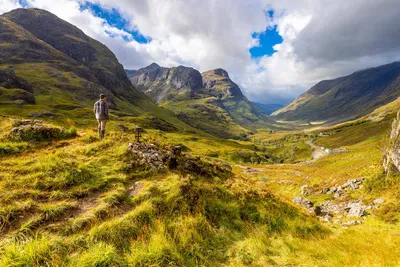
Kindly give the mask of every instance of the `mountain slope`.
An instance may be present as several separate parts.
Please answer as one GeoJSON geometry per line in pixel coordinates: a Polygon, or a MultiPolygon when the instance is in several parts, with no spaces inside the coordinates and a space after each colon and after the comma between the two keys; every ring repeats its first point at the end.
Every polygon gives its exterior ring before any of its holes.
{"type": "Polygon", "coordinates": [[[400,96],[400,62],[395,62],[390,64],[364,70],[358,71],[350,75],[332,80],[322,81],[315,85],[308,91],[287,106],[273,113],[274,118],[281,120],[291,120],[314,121],[320,120],[330,122],[341,121],[359,117],[368,114],[376,108],[392,101],[400,96]]]}
{"type": "Polygon", "coordinates": [[[118,116],[155,116],[176,125],[180,129],[193,129],[176,118],[173,114],[162,109],[156,105],[144,94],[139,90],[132,86],[122,66],[111,51],[103,44],[87,36],[79,29],[47,11],[36,9],[17,9],[0,16],[0,72],[19,86],[4,85],[0,80],[0,92],[1,114],[10,115],[28,116],[34,112],[51,111],[60,117],[79,117],[83,120],[92,116],[92,105],[100,93],[104,93],[109,96],[110,106],[114,111],[112,113],[118,116]]]}
{"type": "Polygon", "coordinates": [[[148,95],[155,102],[175,113],[179,118],[192,126],[213,134],[223,137],[236,137],[258,127],[271,127],[272,121],[252,104],[242,93],[239,87],[230,79],[228,74],[225,70],[219,69],[209,71],[202,73],[192,68],[181,66],[170,68],[164,68],[154,63],[135,72],[131,80],[133,85],[148,95]]]}

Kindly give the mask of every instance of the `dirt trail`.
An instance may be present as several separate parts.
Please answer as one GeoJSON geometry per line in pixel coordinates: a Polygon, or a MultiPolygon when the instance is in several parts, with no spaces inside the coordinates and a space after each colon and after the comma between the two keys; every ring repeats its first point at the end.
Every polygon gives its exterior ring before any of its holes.
{"type": "Polygon", "coordinates": [[[327,155],[328,154],[319,147],[313,144],[313,140],[311,139],[306,142],[310,147],[314,149],[312,153],[312,158],[314,158],[310,161],[308,162],[314,162],[323,157],[327,155]]]}

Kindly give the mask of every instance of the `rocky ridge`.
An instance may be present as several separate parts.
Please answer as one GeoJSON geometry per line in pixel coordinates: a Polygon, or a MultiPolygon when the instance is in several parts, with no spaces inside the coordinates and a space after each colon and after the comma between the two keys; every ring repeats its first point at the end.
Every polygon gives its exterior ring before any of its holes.
{"type": "Polygon", "coordinates": [[[228,164],[213,162],[206,162],[198,158],[194,158],[188,155],[182,153],[182,146],[163,146],[156,144],[148,144],[135,142],[137,143],[129,143],[127,147],[127,159],[128,163],[127,167],[128,171],[138,171],[145,170],[160,171],[167,170],[176,171],[185,174],[189,174],[195,176],[206,177],[215,177],[226,178],[232,176],[232,167],[228,164]]]}
{"type": "Polygon", "coordinates": [[[369,215],[367,210],[379,208],[379,207],[384,201],[384,199],[376,199],[371,203],[367,205],[363,205],[362,201],[356,200],[348,200],[345,198],[346,192],[356,190],[362,187],[362,184],[365,178],[348,179],[344,184],[324,188],[318,191],[314,191],[306,185],[302,185],[300,192],[302,196],[297,196],[293,198],[293,202],[305,208],[307,212],[320,218],[327,222],[331,222],[339,224],[346,227],[354,225],[361,224],[362,222],[358,220],[352,221],[342,221],[343,217],[352,218],[362,218],[369,215]],[[335,199],[336,200],[329,200],[316,205],[315,203],[303,196],[318,195],[321,194],[333,194],[335,199]]]}
{"type": "Polygon", "coordinates": [[[386,173],[388,173],[393,169],[399,172],[400,170],[400,144],[399,140],[400,134],[400,110],[397,114],[397,118],[393,121],[390,136],[388,148],[386,150],[383,165],[385,169],[386,173]]]}

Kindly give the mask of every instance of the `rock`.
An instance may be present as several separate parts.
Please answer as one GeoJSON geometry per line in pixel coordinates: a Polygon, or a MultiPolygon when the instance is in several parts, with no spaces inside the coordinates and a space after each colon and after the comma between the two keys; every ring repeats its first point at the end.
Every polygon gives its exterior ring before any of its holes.
{"type": "Polygon", "coordinates": [[[327,201],[325,202],[320,204],[319,206],[321,210],[321,212],[327,213],[331,213],[338,214],[344,211],[344,209],[343,204],[337,204],[332,201],[327,201]]]}
{"type": "Polygon", "coordinates": [[[308,209],[313,207],[314,205],[314,203],[306,198],[298,196],[297,196],[293,198],[293,202],[298,204],[308,209]]]}
{"type": "Polygon", "coordinates": [[[301,187],[301,191],[300,194],[303,195],[308,196],[306,195],[311,195],[312,193],[312,189],[307,186],[308,185],[304,185],[301,187]]]}
{"type": "Polygon", "coordinates": [[[33,94],[27,91],[20,89],[10,89],[11,92],[9,96],[9,99],[14,101],[20,104],[35,104],[35,98],[33,94]]]}
{"type": "Polygon", "coordinates": [[[257,171],[257,170],[250,168],[248,168],[242,172],[245,174],[250,174],[258,172],[257,171]]]}
{"type": "Polygon", "coordinates": [[[398,111],[397,116],[397,118],[393,121],[390,136],[390,141],[389,143],[390,145],[385,152],[384,160],[383,162],[383,166],[387,174],[392,170],[394,170],[398,172],[400,171],[400,142],[398,142],[400,133],[400,111],[398,111]]]}
{"type": "Polygon", "coordinates": [[[345,192],[341,186],[339,186],[339,188],[338,186],[334,196],[336,198],[338,198],[344,194],[345,192]]]}
{"type": "Polygon", "coordinates": [[[327,193],[331,190],[328,188],[323,188],[321,192],[323,194],[329,194],[327,193]]]}
{"type": "Polygon", "coordinates": [[[21,89],[30,93],[33,93],[33,89],[31,84],[30,84],[25,80],[21,78],[16,76],[14,70],[6,69],[0,69],[0,87],[3,87],[8,89],[17,88],[21,89]]]}
{"type": "Polygon", "coordinates": [[[229,164],[211,163],[203,161],[199,158],[193,158],[188,155],[182,155],[178,146],[166,147],[160,146],[156,144],[134,143],[129,143],[127,147],[127,153],[129,157],[129,162],[127,165],[128,169],[149,168],[155,171],[159,171],[166,168],[188,174],[206,177],[221,177],[219,178],[230,177],[232,174],[232,169],[229,164]]]}
{"type": "Polygon", "coordinates": [[[182,146],[171,146],[170,149],[171,153],[176,156],[181,156],[182,152],[182,146]]]}
{"type": "Polygon", "coordinates": [[[29,141],[33,140],[37,141],[46,140],[59,139],[66,136],[65,134],[65,130],[60,128],[47,126],[43,125],[43,121],[33,120],[22,120],[13,122],[13,127],[9,133],[9,138],[12,140],[18,140],[29,141]]]}
{"type": "Polygon", "coordinates": [[[379,199],[375,199],[373,202],[374,205],[379,205],[383,203],[384,203],[384,199],[382,198],[377,198],[379,199]]]}
{"type": "Polygon", "coordinates": [[[328,194],[334,194],[337,190],[337,188],[336,187],[333,187],[329,188],[329,190],[325,193],[328,194]]]}
{"type": "Polygon", "coordinates": [[[352,203],[348,203],[347,207],[344,209],[348,212],[347,216],[350,217],[361,217],[365,215],[366,215],[365,209],[366,208],[362,206],[361,203],[357,202],[350,202],[352,203]]]}

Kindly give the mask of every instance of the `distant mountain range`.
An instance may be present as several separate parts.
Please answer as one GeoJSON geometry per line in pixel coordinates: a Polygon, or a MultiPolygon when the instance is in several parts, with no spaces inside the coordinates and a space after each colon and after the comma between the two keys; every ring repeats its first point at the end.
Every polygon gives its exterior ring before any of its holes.
{"type": "Polygon", "coordinates": [[[272,113],[273,118],[278,120],[293,121],[323,121],[331,123],[348,120],[366,115],[379,107],[395,100],[400,96],[400,62],[395,62],[390,64],[358,71],[350,75],[331,80],[322,81],[318,83],[287,106],[272,113]]]}
{"type": "Polygon", "coordinates": [[[254,105],[261,110],[264,114],[269,115],[273,113],[275,111],[279,109],[284,107],[284,105],[282,104],[265,104],[256,102],[252,102],[253,104],[254,105]]]}
{"type": "Polygon", "coordinates": [[[188,67],[181,66],[170,68],[165,68],[154,63],[146,67],[135,71],[126,71],[133,85],[149,96],[153,101],[170,110],[180,119],[192,126],[212,134],[224,137],[233,137],[244,133],[250,130],[262,127],[267,128],[272,126],[273,121],[269,118],[249,101],[243,94],[239,86],[231,80],[228,73],[222,69],[217,69],[208,71],[201,73],[195,69],[188,67]]]}

